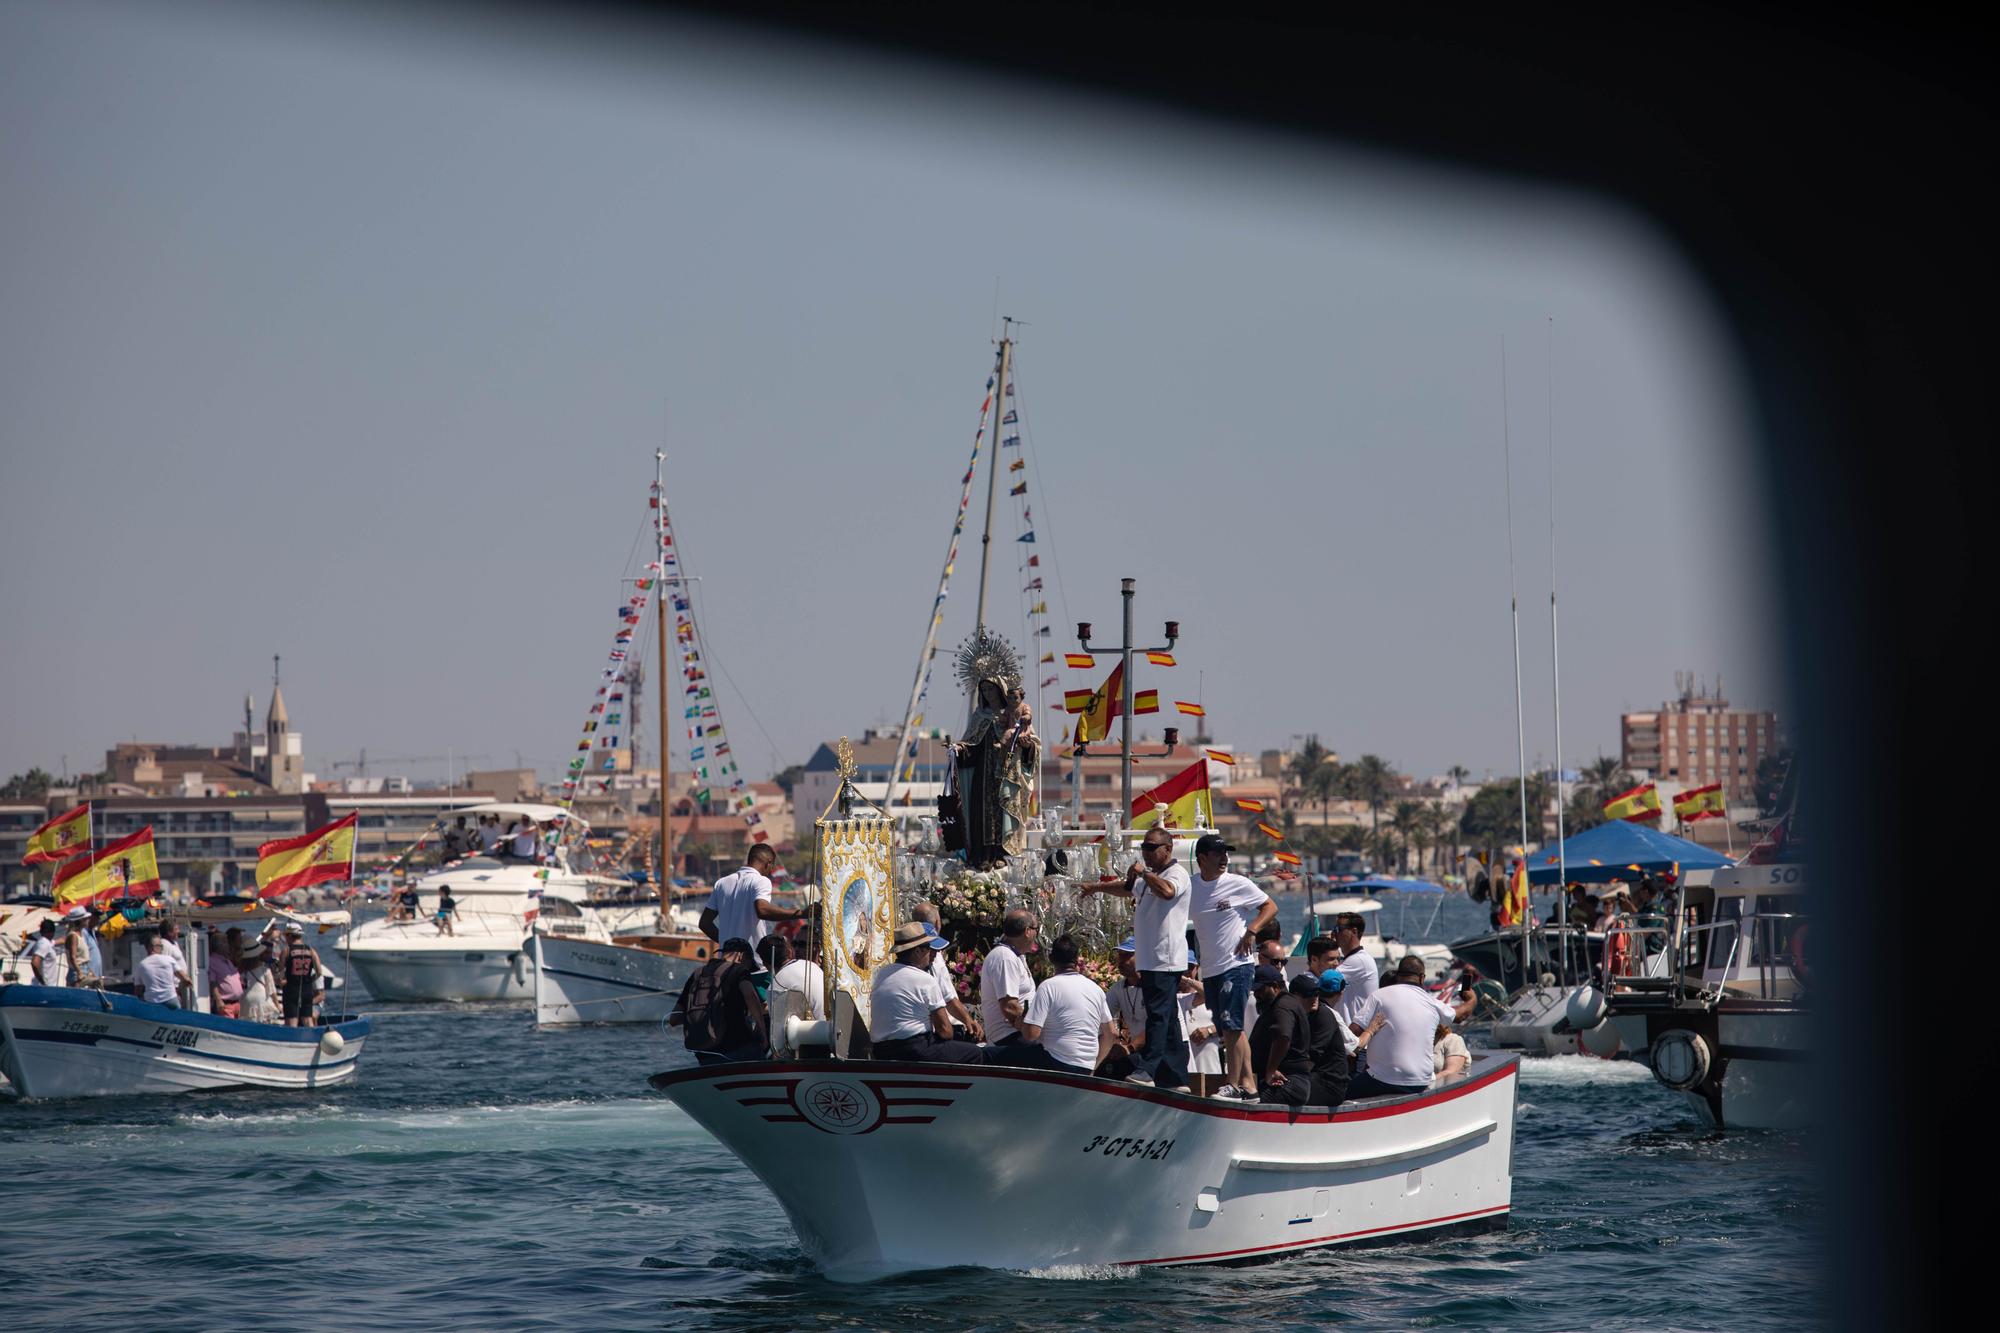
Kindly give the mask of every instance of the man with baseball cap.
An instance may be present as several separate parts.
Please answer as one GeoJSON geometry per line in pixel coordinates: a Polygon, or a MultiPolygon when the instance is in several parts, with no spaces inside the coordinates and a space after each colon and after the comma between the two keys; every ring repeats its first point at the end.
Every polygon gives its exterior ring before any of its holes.
{"type": "Polygon", "coordinates": [[[1306,1105],[1311,1094],[1313,1024],[1311,1012],[1319,1006],[1319,978],[1303,975],[1293,978],[1287,991],[1276,996],[1261,1012],[1250,1039],[1260,1076],[1260,1099],[1265,1102],[1294,1106],[1306,1105]]]}
{"type": "Polygon", "coordinates": [[[1348,1045],[1357,1039],[1339,1019],[1335,1005],[1345,986],[1345,977],[1332,963],[1331,954],[1323,954],[1320,960],[1329,964],[1315,974],[1318,983],[1319,1001],[1312,1014],[1310,1105],[1335,1107],[1345,1099],[1350,1075],[1348,1045]]]}
{"type": "Polygon", "coordinates": [[[898,927],[891,948],[893,960],[873,974],[869,1027],[875,1059],[974,1064],[985,1063],[985,1050],[973,1042],[951,1039],[951,1018],[946,997],[931,970],[932,959],[951,946],[926,923],[913,920],[898,927]]]}
{"type": "Polygon", "coordinates": [[[1139,985],[1146,1011],[1144,1045],[1132,1056],[1137,1067],[1127,1081],[1178,1090],[1188,1089],[1187,1046],[1180,1033],[1179,983],[1189,964],[1186,934],[1189,925],[1190,877],[1186,868],[1175,861],[1173,836],[1157,824],[1146,831],[1140,843],[1140,859],[1131,864],[1122,882],[1116,879],[1080,886],[1079,893],[1124,892],[1134,899],[1134,937],[1139,985]]]}
{"type": "Polygon", "coordinates": [[[1253,1100],[1257,1097],[1246,1018],[1257,963],[1255,955],[1259,935],[1277,916],[1277,904],[1249,878],[1226,871],[1228,855],[1235,849],[1218,834],[1204,834],[1195,844],[1197,873],[1191,881],[1191,918],[1197,935],[1203,995],[1226,1058],[1227,1082],[1214,1095],[1219,1098],[1253,1100]]]}

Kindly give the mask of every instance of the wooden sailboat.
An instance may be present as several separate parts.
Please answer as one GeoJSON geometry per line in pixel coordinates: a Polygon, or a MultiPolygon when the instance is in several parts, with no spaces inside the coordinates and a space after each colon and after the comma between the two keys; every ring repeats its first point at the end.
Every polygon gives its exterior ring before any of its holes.
{"type": "Polygon", "coordinates": [[[679,562],[671,558],[664,485],[664,451],[656,451],[656,477],[653,488],[656,544],[654,599],[658,632],[658,709],[660,772],[661,851],[657,880],[660,931],[605,940],[580,940],[538,930],[530,941],[537,1026],[568,1026],[598,1023],[660,1023],[669,1015],[682,987],[712,954],[714,944],[703,935],[671,931],[673,843],[671,824],[672,784],[670,780],[667,611],[675,590],[686,586],[683,576],[668,572],[679,562]]]}

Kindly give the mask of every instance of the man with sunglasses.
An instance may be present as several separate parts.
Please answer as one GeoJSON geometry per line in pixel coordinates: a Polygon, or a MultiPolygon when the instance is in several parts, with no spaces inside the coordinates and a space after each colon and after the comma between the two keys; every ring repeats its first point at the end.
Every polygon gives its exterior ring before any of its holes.
{"type": "Polygon", "coordinates": [[[1082,892],[1127,892],[1135,899],[1134,922],[1136,960],[1146,1012],[1143,1049],[1133,1055],[1137,1068],[1127,1081],[1181,1091],[1188,1089],[1187,1046],[1181,1036],[1179,987],[1189,961],[1187,941],[1191,881],[1187,869],[1175,861],[1171,833],[1157,826],[1147,831],[1141,843],[1141,859],[1133,864],[1122,881],[1114,879],[1080,887],[1082,892]]]}

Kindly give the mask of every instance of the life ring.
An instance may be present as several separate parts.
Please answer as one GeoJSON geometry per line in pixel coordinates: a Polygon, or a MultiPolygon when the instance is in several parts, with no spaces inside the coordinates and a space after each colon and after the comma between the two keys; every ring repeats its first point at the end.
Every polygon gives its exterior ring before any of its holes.
{"type": "Polygon", "coordinates": [[[1662,1085],[1677,1091],[1693,1091],[1704,1083],[1710,1071],[1712,1056],[1708,1043],[1700,1034],[1684,1029],[1673,1029],[1661,1034],[1653,1042],[1650,1053],[1651,1064],[1656,1078],[1662,1085]]]}

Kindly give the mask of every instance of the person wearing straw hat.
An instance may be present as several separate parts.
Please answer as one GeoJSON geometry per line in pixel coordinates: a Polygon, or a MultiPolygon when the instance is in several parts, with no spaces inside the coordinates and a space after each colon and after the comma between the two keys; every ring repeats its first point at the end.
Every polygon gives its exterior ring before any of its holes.
{"type": "Polygon", "coordinates": [[[238,1003],[238,1017],[250,1022],[273,1024],[283,1021],[279,1005],[278,984],[273,976],[266,946],[259,940],[242,949],[238,959],[244,988],[238,1003]]]}
{"type": "Polygon", "coordinates": [[[951,946],[928,925],[914,920],[897,927],[891,949],[894,960],[874,973],[870,1001],[870,1033],[875,1059],[976,1064],[985,1062],[985,1050],[976,1043],[951,1039],[951,1018],[945,997],[930,969],[933,958],[951,946]]]}

